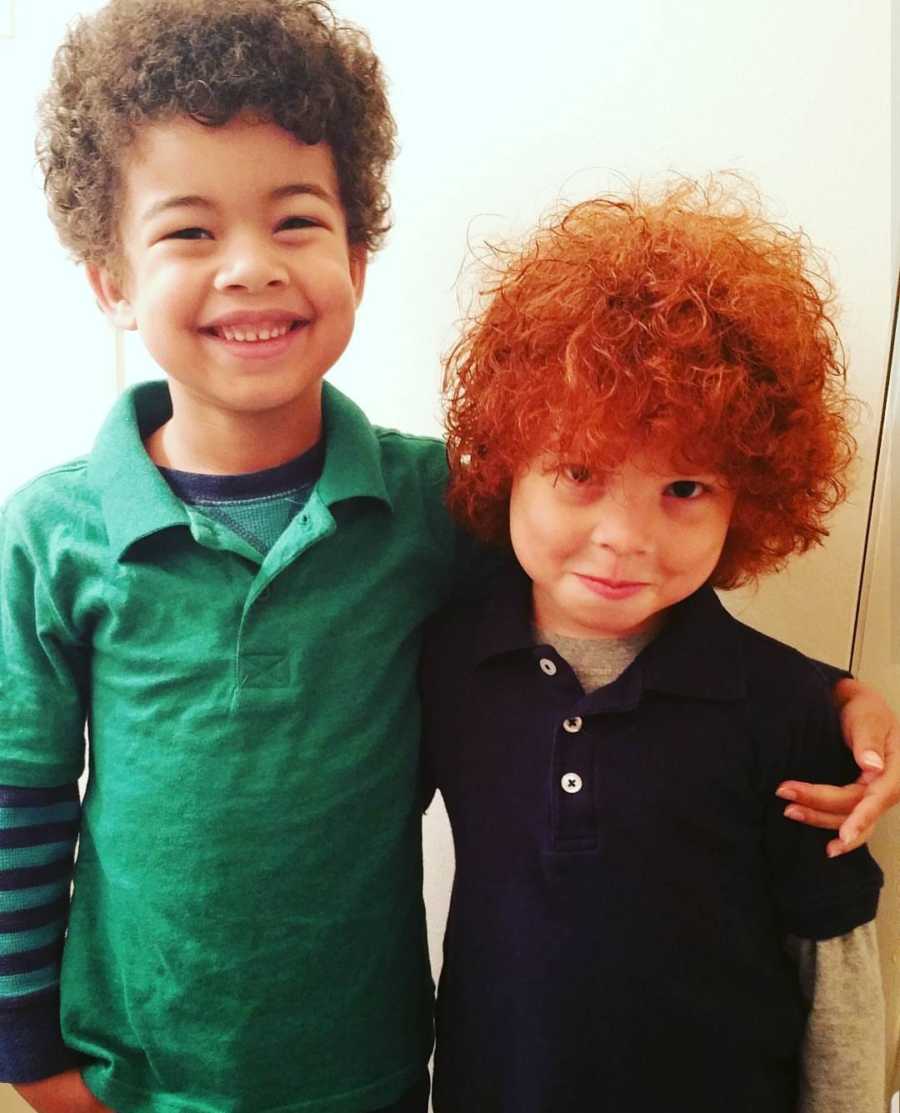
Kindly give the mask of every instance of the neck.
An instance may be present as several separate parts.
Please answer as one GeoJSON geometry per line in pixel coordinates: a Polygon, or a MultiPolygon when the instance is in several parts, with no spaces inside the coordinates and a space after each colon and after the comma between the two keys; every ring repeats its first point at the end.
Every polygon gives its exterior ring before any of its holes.
{"type": "Polygon", "coordinates": [[[194,405],[172,389],[173,416],[150,435],[144,443],[147,452],[157,466],[201,474],[238,475],[276,467],[293,459],[314,446],[321,437],[321,382],[308,398],[297,400],[289,407],[259,412],[229,411],[194,405]]]}

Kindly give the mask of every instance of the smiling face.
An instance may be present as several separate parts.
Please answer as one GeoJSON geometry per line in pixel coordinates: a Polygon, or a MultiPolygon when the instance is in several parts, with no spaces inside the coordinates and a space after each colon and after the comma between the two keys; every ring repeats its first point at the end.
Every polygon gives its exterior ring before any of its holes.
{"type": "Polygon", "coordinates": [[[716,566],[726,537],[736,496],[714,474],[676,470],[669,463],[644,456],[630,457],[616,473],[598,480],[578,469],[559,469],[545,456],[534,460],[513,482],[510,503],[510,535],[516,556],[533,583],[534,621],[543,631],[576,637],[617,637],[653,630],[662,622],[666,610],[704,584],[716,566]]]}
{"type": "Polygon", "coordinates": [[[176,419],[203,423],[221,415],[284,414],[285,410],[318,413],[322,377],[344,351],[351,335],[365,275],[365,251],[349,247],[334,163],[328,145],[304,145],[277,125],[237,118],[218,128],[179,118],[145,126],[128,152],[122,169],[124,196],[120,232],[123,254],[120,271],[91,267],[88,273],[102,305],[119,327],[139,330],[151,355],[169,376],[176,419]]]}

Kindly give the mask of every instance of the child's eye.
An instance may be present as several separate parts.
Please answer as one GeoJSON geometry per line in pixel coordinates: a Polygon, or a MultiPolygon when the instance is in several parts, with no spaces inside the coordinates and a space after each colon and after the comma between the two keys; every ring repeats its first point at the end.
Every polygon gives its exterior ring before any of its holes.
{"type": "Polygon", "coordinates": [[[696,499],[708,489],[705,484],[698,481],[684,479],[672,482],[665,489],[666,494],[681,500],[689,500],[696,499]]]}
{"type": "Polygon", "coordinates": [[[309,218],[294,216],[283,220],[278,226],[278,230],[289,230],[301,228],[317,227],[317,222],[309,218]]]}
{"type": "Polygon", "coordinates": [[[575,484],[582,485],[589,483],[592,477],[590,472],[586,467],[579,465],[563,465],[560,469],[561,474],[570,482],[575,484]]]}
{"type": "Polygon", "coordinates": [[[176,239],[195,240],[207,237],[211,238],[210,233],[205,229],[198,227],[191,227],[180,229],[168,234],[165,239],[176,239]]]}

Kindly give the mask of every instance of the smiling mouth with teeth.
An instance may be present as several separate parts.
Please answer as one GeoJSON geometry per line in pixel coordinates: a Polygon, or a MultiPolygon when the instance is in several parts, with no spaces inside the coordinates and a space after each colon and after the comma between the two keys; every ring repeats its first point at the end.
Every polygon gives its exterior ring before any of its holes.
{"type": "Polygon", "coordinates": [[[300,327],[302,322],[298,320],[293,322],[258,326],[223,326],[206,330],[212,335],[224,340],[251,343],[279,338],[300,327]]]}

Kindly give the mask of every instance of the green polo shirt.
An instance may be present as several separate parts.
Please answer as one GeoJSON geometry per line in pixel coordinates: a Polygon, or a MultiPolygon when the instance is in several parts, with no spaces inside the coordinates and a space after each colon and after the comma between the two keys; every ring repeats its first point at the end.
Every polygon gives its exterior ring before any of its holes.
{"type": "Polygon", "coordinates": [[[422,903],[416,674],[422,624],[467,573],[471,552],[442,507],[446,468],[441,442],[372,427],[353,403],[327,384],[322,398],[327,459],[308,503],[264,558],[234,533],[176,499],[145,452],[141,440],[171,412],[166,385],[152,382],[127,393],[111,412],[90,457],[43,474],[10,499],[2,518],[0,783],[41,787],[75,780],[82,772],[87,721],[90,769],[61,987],[63,1032],[67,1043],[92,1059],[84,1075],[93,1092],[120,1113],[356,1113],[390,1103],[415,1081],[431,1051],[431,994],[422,903]]]}

